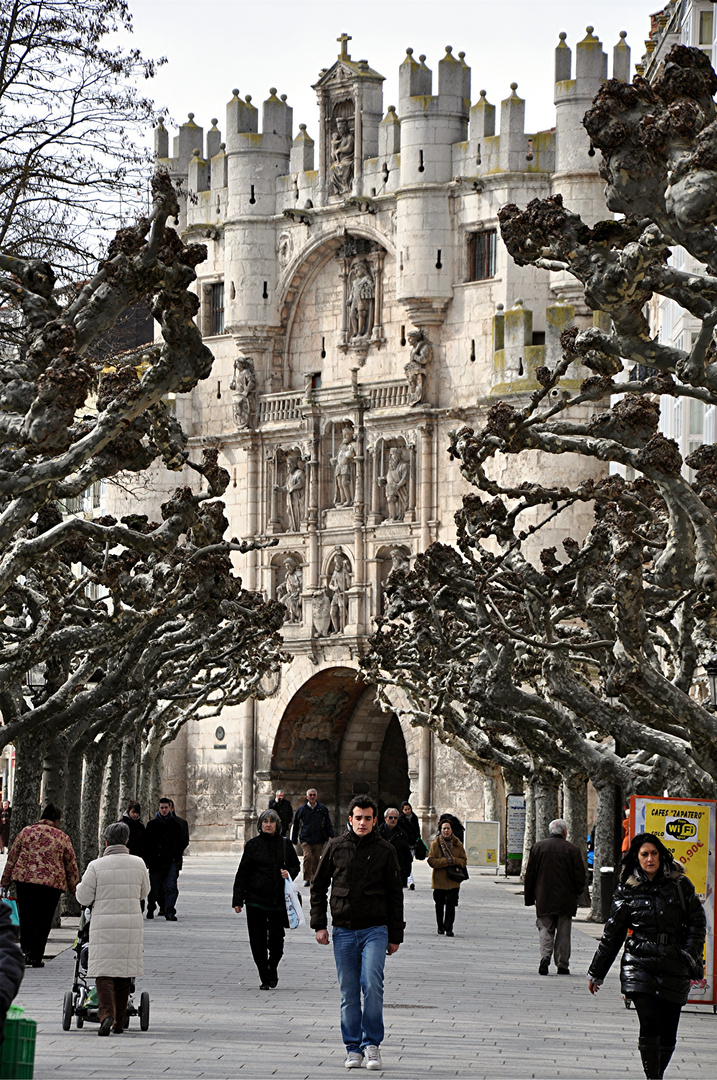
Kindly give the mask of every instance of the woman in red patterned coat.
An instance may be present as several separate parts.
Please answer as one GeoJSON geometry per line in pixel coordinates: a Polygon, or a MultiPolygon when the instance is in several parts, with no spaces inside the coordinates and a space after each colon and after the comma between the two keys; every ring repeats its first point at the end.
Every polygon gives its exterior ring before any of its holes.
{"type": "Polygon", "coordinates": [[[16,883],[22,949],[28,965],[34,967],[44,967],[43,957],[58,900],[62,891],[74,894],[79,878],[77,862],[69,836],[57,826],[63,812],[51,803],[43,809],[40,821],[21,830],[11,848],[0,882],[2,888],[8,888],[12,881],[16,883]]]}

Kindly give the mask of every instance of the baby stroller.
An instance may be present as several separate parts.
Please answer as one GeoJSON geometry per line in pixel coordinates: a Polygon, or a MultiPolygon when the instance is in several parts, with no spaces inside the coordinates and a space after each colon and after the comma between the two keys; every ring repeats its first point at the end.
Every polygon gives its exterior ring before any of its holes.
{"type": "MultiPolygon", "coordinates": [[[[96,988],[88,984],[87,973],[89,954],[89,929],[91,909],[87,908],[82,911],[73,949],[75,953],[75,968],[72,991],[68,990],[64,995],[62,1012],[62,1027],[64,1031],[70,1030],[73,1014],[76,1018],[76,1028],[81,1029],[86,1021],[99,1023],[99,1011],[96,988]]],[[[140,1031],[147,1031],[149,1027],[150,999],[147,991],[141,992],[138,1007],[134,1002],[135,985],[133,979],[125,1019],[125,1029],[129,1026],[131,1016],[139,1016],[140,1031]]]]}

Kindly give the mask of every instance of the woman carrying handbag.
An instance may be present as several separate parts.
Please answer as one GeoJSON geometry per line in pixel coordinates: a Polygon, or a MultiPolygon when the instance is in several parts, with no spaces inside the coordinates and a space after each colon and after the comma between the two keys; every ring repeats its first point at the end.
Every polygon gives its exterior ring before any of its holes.
{"type": "Polygon", "coordinates": [[[451,823],[445,819],[441,825],[439,834],[433,842],[428,855],[427,862],[432,868],[432,883],[438,934],[453,938],[454,934],[453,928],[461,881],[469,877],[466,869],[467,857],[463,843],[454,835],[451,823]]]}

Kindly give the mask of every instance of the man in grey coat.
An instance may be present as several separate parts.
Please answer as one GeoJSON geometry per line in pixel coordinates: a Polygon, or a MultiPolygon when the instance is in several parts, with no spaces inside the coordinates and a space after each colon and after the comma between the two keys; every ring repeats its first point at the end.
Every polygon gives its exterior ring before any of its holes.
{"type": "Polygon", "coordinates": [[[576,914],[578,899],[585,885],[586,873],[582,854],[577,846],[567,841],[567,826],[564,820],[556,819],[549,823],[549,837],[536,843],[531,848],[524,886],[525,906],[536,906],[536,924],[539,934],[540,955],[539,974],[548,976],[550,961],[553,955],[558,975],[569,975],[572,917],[576,914]]]}

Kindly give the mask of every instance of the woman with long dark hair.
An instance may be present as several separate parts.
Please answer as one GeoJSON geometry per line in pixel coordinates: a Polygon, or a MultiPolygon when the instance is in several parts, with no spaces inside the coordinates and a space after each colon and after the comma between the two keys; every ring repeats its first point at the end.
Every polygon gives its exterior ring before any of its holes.
{"type": "Polygon", "coordinates": [[[681,1009],[688,997],[691,979],[699,977],[706,929],[704,910],[692,883],[659,838],[649,833],[640,833],[634,837],[623,859],[619,885],[614,894],[610,916],[588,972],[589,990],[593,994],[598,990],[621,947],[625,943],[620,970],[621,989],[624,996],[633,1002],[640,1024],[638,1044],[646,1078],[662,1078],[674,1050],[681,1009]]]}
{"type": "Polygon", "coordinates": [[[260,989],[268,990],[278,985],[278,965],[283,954],[285,928],[289,925],[284,893],[284,880],[289,877],[295,880],[300,868],[299,861],[292,843],[281,835],[281,820],[274,809],[263,811],[258,820],[259,835],[247,841],[234,883],[232,905],[238,915],[245,906],[251,952],[260,975],[260,989]]]}

